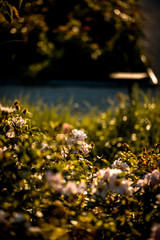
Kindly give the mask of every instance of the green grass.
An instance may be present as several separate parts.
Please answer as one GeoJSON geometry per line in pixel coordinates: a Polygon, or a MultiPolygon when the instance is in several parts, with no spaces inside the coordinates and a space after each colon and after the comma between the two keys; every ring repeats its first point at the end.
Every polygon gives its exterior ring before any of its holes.
{"type": "Polygon", "coordinates": [[[32,115],[31,119],[33,126],[39,128],[50,136],[55,137],[58,131],[62,131],[62,127],[63,123],[69,123],[73,128],[84,129],[88,137],[88,141],[93,141],[95,144],[94,153],[98,155],[103,155],[108,159],[112,160],[116,153],[123,150],[123,143],[127,142],[133,152],[137,154],[140,153],[143,147],[151,147],[155,144],[160,141],[160,130],[159,126],[160,122],[160,100],[158,96],[153,97],[150,93],[145,93],[136,87],[133,91],[133,99],[130,103],[129,97],[120,93],[113,104],[104,111],[99,111],[96,106],[92,108],[88,105],[88,109],[80,111],[75,109],[71,99],[65,106],[60,103],[56,106],[52,105],[50,106],[39,100],[33,105],[28,105],[29,97],[23,98],[23,101],[20,100],[21,104],[28,108],[32,115]]]}

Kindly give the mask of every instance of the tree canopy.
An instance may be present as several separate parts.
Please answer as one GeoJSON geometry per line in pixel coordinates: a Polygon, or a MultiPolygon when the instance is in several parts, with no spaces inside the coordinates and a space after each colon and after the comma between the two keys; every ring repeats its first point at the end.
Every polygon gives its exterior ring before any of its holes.
{"type": "Polygon", "coordinates": [[[93,79],[99,79],[104,80],[110,72],[117,71],[141,71],[143,67],[140,58],[140,54],[141,48],[138,40],[142,37],[141,22],[141,17],[138,6],[138,0],[127,0],[124,2],[120,0],[72,0],[68,1],[64,0],[29,0],[24,2],[13,0],[13,5],[8,1],[1,1],[1,5],[2,11],[9,24],[1,18],[0,23],[1,32],[0,33],[1,41],[14,40],[18,39],[23,41],[23,44],[9,44],[2,50],[3,54],[3,70],[12,63],[12,76],[18,74],[22,77],[34,79],[93,79]],[[23,5],[19,13],[19,6],[23,5]]]}

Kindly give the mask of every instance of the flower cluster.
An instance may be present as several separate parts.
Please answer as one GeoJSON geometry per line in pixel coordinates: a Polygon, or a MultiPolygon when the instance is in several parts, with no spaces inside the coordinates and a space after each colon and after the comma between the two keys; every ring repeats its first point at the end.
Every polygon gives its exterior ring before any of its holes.
{"type": "Polygon", "coordinates": [[[76,146],[78,148],[76,149],[80,151],[85,155],[83,156],[87,156],[91,149],[92,148],[91,145],[86,143],[85,140],[87,137],[87,135],[83,132],[85,131],[75,129],[73,130],[72,130],[70,134],[67,138],[67,144],[68,142],[70,149],[72,146],[76,146]]]}
{"type": "Polygon", "coordinates": [[[23,117],[28,114],[18,110],[7,114],[0,113],[0,204],[0,239],[9,240],[22,238],[35,240],[44,239],[51,239],[58,240],[63,239],[70,240],[79,238],[83,240],[88,239],[94,240],[99,239],[117,239],[144,240],[148,239],[155,240],[159,240],[160,224],[160,173],[159,169],[160,149],[160,144],[149,150],[144,149],[142,153],[137,156],[129,148],[125,146],[126,151],[118,152],[114,157],[115,161],[108,160],[104,154],[98,156],[95,150],[90,155],[91,145],[86,143],[87,136],[83,130],[72,129],[71,125],[60,121],[55,124],[51,121],[49,123],[52,129],[50,132],[46,131],[47,122],[43,123],[41,128],[35,128],[36,122],[23,117]]]}
{"type": "Polygon", "coordinates": [[[6,132],[6,136],[10,138],[14,138],[16,136],[15,131],[16,128],[20,128],[27,123],[27,121],[23,119],[21,119],[23,118],[18,116],[15,118],[16,117],[12,117],[10,121],[8,121],[9,127],[9,129],[7,133],[6,132]]]}
{"type": "Polygon", "coordinates": [[[72,130],[69,139],[68,137],[68,142],[73,144],[76,145],[80,140],[80,142],[84,142],[87,137],[87,135],[83,132],[85,131],[75,129],[73,130],[72,130]]]}
{"type": "Polygon", "coordinates": [[[155,171],[154,169],[151,173],[147,173],[143,178],[144,179],[139,179],[135,186],[135,187],[140,188],[149,187],[147,186],[154,185],[159,185],[160,183],[160,173],[159,171],[155,169],[155,171]]]}
{"type": "Polygon", "coordinates": [[[114,192],[119,194],[123,194],[132,195],[133,191],[132,185],[132,181],[128,180],[124,178],[118,178],[119,174],[120,174],[123,172],[119,169],[114,169],[106,168],[108,169],[103,169],[99,170],[96,174],[96,177],[92,186],[92,190],[91,193],[94,194],[95,198],[97,196],[104,198],[107,196],[108,191],[114,192]]]}

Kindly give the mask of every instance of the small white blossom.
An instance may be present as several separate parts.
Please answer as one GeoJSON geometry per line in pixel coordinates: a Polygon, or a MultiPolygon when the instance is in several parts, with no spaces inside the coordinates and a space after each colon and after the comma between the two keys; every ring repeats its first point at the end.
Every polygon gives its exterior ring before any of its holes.
{"type": "Polygon", "coordinates": [[[65,158],[67,157],[69,152],[68,147],[67,149],[64,145],[62,148],[61,146],[61,155],[64,159],[65,158]]]}
{"type": "Polygon", "coordinates": [[[9,130],[6,134],[6,136],[10,138],[14,138],[15,137],[15,133],[14,128],[13,126],[10,126],[9,130]]]}
{"type": "Polygon", "coordinates": [[[2,148],[0,148],[0,154],[4,154],[2,153],[7,150],[7,147],[5,146],[2,148]]]}
{"type": "Polygon", "coordinates": [[[84,156],[87,156],[90,151],[91,147],[92,146],[88,144],[85,142],[81,142],[83,143],[79,146],[79,150],[83,152],[84,156]]]}
{"type": "Polygon", "coordinates": [[[16,126],[19,127],[20,127],[26,124],[27,123],[24,119],[23,120],[21,116],[20,119],[16,122],[16,126]]]}
{"type": "Polygon", "coordinates": [[[68,147],[69,149],[75,146],[77,147],[75,148],[78,148],[71,152],[75,153],[78,153],[78,150],[82,152],[85,155],[83,156],[87,156],[90,151],[92,147],[91,148],[91,144],[87,144],[85,141],[85,140],[87,137],[87,135],[81,130],[73,129],[75,130],[72,130],[70,135],[67,137],[66,138],[66,142],[68,143],[68,147]]]}
{"type": "Polygon", "coordinates": [[[3,107],[0,103],[0,111],[3,112],[7,113],[11,113],[15,111],[16,111],[16,109],[12,109],[8,107],[3,107]]]}
{"type": "Polygon", "coordinates": [[[9,127],[9,129],[7,133],[6,132],[6,136],[10,138],[14,138],[15,136],[15,128],[17,127],[19,128],[26,124],[26,122],[23,118],[22,120],[22,117],[18,117],[16,118],[14,117],[10,120],[12,121],[8,121],[9,127]]]}
{"type": "Polygon", "coordinates": [[[87,136],[84,132],[85,131],[75,129],[71,131],[71,136],[70,134],[69,142],[74,143],[72,144],[77,144],[78,141],[86,141],[84,140],[88,137],[87,136]]]}
{"type": "Polygon", "coordinates": [[[42,143],[41,146],[40,151],[42,152],[49,148],[49,145],[46,143],[42,143]]]}
{"type": "Polygon", "coordinates": [[[122,162],[120,159],[119,157],[119,159],[114,161],[112,165],[112,168],[117,168],[122,170],[123,171],[127,171],[125,170],[129,169],[129,165],[125,162],[122,162]]]}
{"type": "Polygon", "coordinates": [[[10,126],[17,127],[19,128],[27,123],[26,120],[22,119],[22,117],[16,117],[18,118],[13,117],[11,120],[11,122],[8,121],[8,124],[9,122],[10,126]]]}

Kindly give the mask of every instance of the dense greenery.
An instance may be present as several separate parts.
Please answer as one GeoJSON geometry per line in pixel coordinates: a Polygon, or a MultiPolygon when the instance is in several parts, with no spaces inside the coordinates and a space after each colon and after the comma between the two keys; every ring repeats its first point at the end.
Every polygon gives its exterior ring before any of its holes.
{"type": "Polygon", "coordinates": [[[93,240],[108,239],[116,240],[125,239],[136,240],[158,239],[160,228],[160,166],[159,121],[160,117],[159,100],[148,101],[146,96],[139,102],[139,96],[134,96],[132,102],[127,101],[125,96],[119,95],[119,105],[103,113],[91,112],[80,114],[76,112],[58,108],[48,109],[45,105],[37,107],[31,107],[27,109],[16,100],[11,108],[0,105],[0,216],[0,239],[26,239],[62,240],[79,239],[84,240],[89,239],[93,240]]]}
{"type": "Polygon", "coordinates": [[[0,45],[1,57],[3,60],[1,64],[1,77],[19,78],[28,80],[33,79],[41,80],[44,82],[50,79],[74,79],[87,80],[85,79],[98,80],[106,80],[109,74],[114,71],[143,71],[144,67],[141,61],[140,56],[142,51],[139,41],[142,36],[141,24],[142,20],[140,13],[139,14],[138,0],[129,0],[125,1],[118,0],[104,1],[96,0],[78,0],[74,1],[58,0],[28,0],[23,2],[20,11],[20,18],[16,19],[9,25],[2,16],[0,19],[0,37],[2,45],[0,45]]]}

